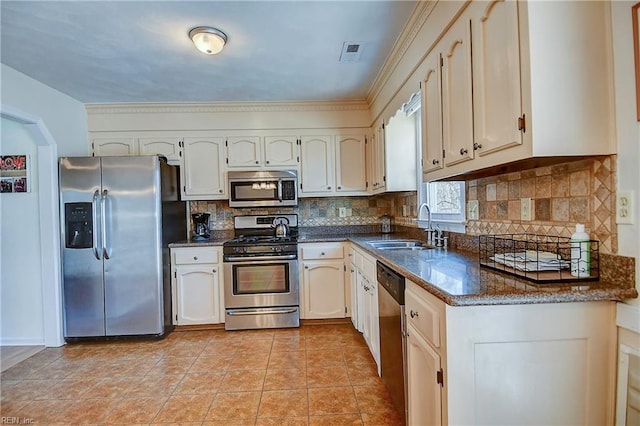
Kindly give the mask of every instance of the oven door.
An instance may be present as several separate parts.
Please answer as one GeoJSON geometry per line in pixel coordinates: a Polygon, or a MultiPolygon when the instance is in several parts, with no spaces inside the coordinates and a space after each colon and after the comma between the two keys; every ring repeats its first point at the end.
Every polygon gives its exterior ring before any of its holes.
{"type": "Polygon", "coordinates": [[[247,261],[233,261],[224,263],[224,292],[226,308],[251,308],[258,307],[262,308],[292,306],[299,306],[299,292],[298,263],[297,259],[290,260],[267,257],[260,261],[253,258],[247,258],[247,261]]]}

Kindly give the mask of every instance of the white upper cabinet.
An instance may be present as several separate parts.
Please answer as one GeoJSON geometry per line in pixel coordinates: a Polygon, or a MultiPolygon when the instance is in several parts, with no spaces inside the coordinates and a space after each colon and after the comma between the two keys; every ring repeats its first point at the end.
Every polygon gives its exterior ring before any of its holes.
{"type": "Polygon", "coordinates": [[[442,137],[442,102],[440,76],[440,56],[437,51],[432,51],[426,59],[426,73],[425,78],[422,82],[422,161],[423,175],[442,168],[444,164],[443,158],[442,137]]]}
{"type": "Polygon", "coordinates": [[[301,139],[302,168],[301,173],[301,195],[309,193],[318,194],[332,194],[335,190],[334,167],[334,151],[333,136],[329,135],[324,135],[320,136],[303,136],[301,139]]]}
{"type": "Polygon", "coordinates": [[[182,139],[175,137],[146,137],[138,139],[140,155],[161,155],[166,157],[169,164],[174,165],[180,165],[182,154],[182,139]]]}
{"type": "Polygon", "coordinates": [[[445,165],[450,166],[473,158],[473,115],[472,92],[471,41],[470,27],[468,19],[459,19],[449,30],[446,35],[439,44],[442,50],[440,54],[441,62],[442,112],[443,147],[445,156],[445,165]]]}
{"type": "Polygon", "coordinates": [[[372,134],[371,139],[367,144],[366,148],[367,164],[367,173],[368,191],[373,194],[384,192],[386,184],[385,150],[386,144],[384,123],[381,119],[380,122],[376,123],[372,129],[372,134]]]}
{"type": "Polygon", "coordinates": [[[366,191],[366,178],[365,135],[337,135],[336,140],[336,190],[340,192],[359,191],[366,191]]]}
{"type": "Polygon", "coordinates": [[[225,141],[223,137],[184,137],[184,167],[181,168],[182,187],[182,200],[190,200],[227,199],[225,160],[224,162],[224,147],[225,141]]]}
{"type": "Polygon", "coordinates": [[[138,151],[138,144],[136,138],[96,138],[91,141],[93,156],[122,156],[137,155],[138,151]]]}
{"type": "Polygon", "coordinates": [[[264,149],[265,167],[285,167],[298,168],[300,159],[298,148],[298,142],[299,140],[297,136],[266,136],[264,139],[264,149]]]}
{"type": "Polygon", "coordinates": [[[362,134],[353,134],[339,133],[335,135],[311,136],[301,136],[301,187],[300,196],[323,196],[366,195],[366,135],[362,134]]]}
{"type": "MultiPolygon", "coordinates": [[[[442,108],[444,167],[440,166],[434,149],[428,149],[434,136],[428,126],[423,128],[427,155],[423,163],[424,180],[431,180],[460,175],[487,168],[534,158],[545,158],[548,162],[567,161],[569,157],[610,154],[614,152],[614,126],[611,57],[610,2],[528,2],[495,0],[491,1],[472,1],[429,54],[427,62],[436,51],[442,55],[442,108]],[[472,127],[468,127],[468,89],[465,69],[469,52],[467,46],[471,46],[472,127]],[[447,78],[459,80],[460,84],[448,85],[447,78]],[[469,33],[471,44],[464,42],[469,33]],[[468,134],[472,134],[472,144],[468,142],[468,134]]],[[[434,94],[423,87],[423,106],[436,102],[426,95],[434,94]]],[[[427,63],[422,68],[431,68],[427,63]]]]}
{"type": "Polygon", "coordinates": [[[231,168],[241,167],[246,168],[254,168],[262,165],[262,142],[260,137],[256,136],[251,136],[249,137],[228,137],[226,142],[228,159],[227,166],[231,168]]]}
{"type": "Polygon", "coordinates": [[[520,51],[518,43],[518,3],[514,1],[493,1],[483,3],[477,7],[473,17],[472,37],[474,42],[473,68],[474,82],[474,147],[481,156],[512,146],[522,144],[523,135],[516,123],[521,114],[520,63],[520,51]]]}

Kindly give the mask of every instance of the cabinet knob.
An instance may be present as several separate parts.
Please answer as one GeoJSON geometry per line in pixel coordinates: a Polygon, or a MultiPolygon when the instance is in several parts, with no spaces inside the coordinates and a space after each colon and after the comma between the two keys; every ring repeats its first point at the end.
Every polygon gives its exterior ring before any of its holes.
{"type": "Polygon", "coordinates": [[[219,193],[223,193],[223,189],[221,189],[220,188],[219,193]]]}
{"type": "Polygon", "coordinates": [[[270,164],[270,161],[268,160],[267,159],[266,164],[270,164]]]}
{"type": "Polygon", "coordinates": [[[337,189],[340,190],[341,190],[341,186],[338,186],[337,189]]]}
{"type": "Polygon", "coordinates": [[[439,164],[439,160],[435,159],[433,159],[432,164],[435,165],[439,164]]]}
{"type": "Polygon", "coordinates": [[[468,150],[464,148],[461,148],[460,151],[460,155],[464,155],[468,153],[468,150]]]}
{"type": "Polygon", "coordinates": [[[212,269],[212,272],[215,273],[218,271],[216,269],[212,269]]]}
{"type": "Polygon", "coordinates": [[[255,161],[255,164],[259,164],[259,161],[255,161]]]}
{"type": "Polygon", "coordinates": [[[321,252],[321,255],[324,256],[325,254],[325,252],[321,252]]]}
{"type": "Polygon", "coordinates": [[[199,257],[195,256],[194,255],[193,260],[198,260],[198,258],[199,257]]]}
{"type": "Polygon", "coordinates": [[[482,145],[478,143],[474,143],[473,145],[473,149],[476,150],[481,149],[482,147],[482,145]]]}
{"type": "Polygon", "coordinates": [[[306,269],[309,269],[309,267],[307,266],[303,267],[306,269]]]}
{"type": "Polygon", "coordinates": [[[330,190],[331,188],[331,186],[328,186],[327,189],[330,190]]]}
{"type": "Polygon", "coordinates": [[[419,317],[419,315],[417,311],[410,310],[410,314],[411,318],[419,317]]]}

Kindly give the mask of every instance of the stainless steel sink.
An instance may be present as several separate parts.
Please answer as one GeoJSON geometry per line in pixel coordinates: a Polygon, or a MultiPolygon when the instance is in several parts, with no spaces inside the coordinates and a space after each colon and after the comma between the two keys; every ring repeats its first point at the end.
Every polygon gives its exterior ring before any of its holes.
{"type": "Polygon", "coordinates": [[[420,241],[412,240],[393,240],[389,241],[373,241],[368,243],[375,248],[381,250],[411,250],[413,251],[430,249],[433,247],[428,246],[424,243],[420,241]]]}

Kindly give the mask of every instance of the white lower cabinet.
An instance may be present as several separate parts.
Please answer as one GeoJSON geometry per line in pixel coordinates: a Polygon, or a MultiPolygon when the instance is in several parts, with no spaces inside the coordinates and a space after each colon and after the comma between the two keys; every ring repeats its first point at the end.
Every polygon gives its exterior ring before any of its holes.
{"type": "Polygon", "coordinates": [[[187,325],[214,324],[224,322],[224,307],[222,285],[222,268],[219,262],[221,255],[221,249],[217,247],[191,247],[171,249],[172,269],[173,316],[175,325],[187,325]]]}
{"type": "Polygon", "coordinates": [[[357,330],[361,332],[378,367],[378,372],[380,375],[380,351],[379,328],[378,301],[378,290],[376,274],[376,262],[374,258],[363,251],[354,246],[352,249],[353,253],[352,258],[352,268],[354,269],[355,285],[355,303],[352,302],[352,315],[356,316],[355,322],[352,317],[352,320],[357,330]]]}
{"type": "Polygon", "coordinates": [[[308,319],[346,318],[345,276],[346,268],[344,258],[344,243],[309,243],[299,245],[302,272],[300,293],[301,303],[301,318],[308,319]]]}
{"type": "Polygon", "coordinates": [[[446,304],[408,279],[406,293],[408,398],[408,425],[534,424],[538,425],[613,424],[613,393],[612,381],[615,365],[613,350],[615,337],[615,303],[611,301],[454,307],[446,304]]]}

